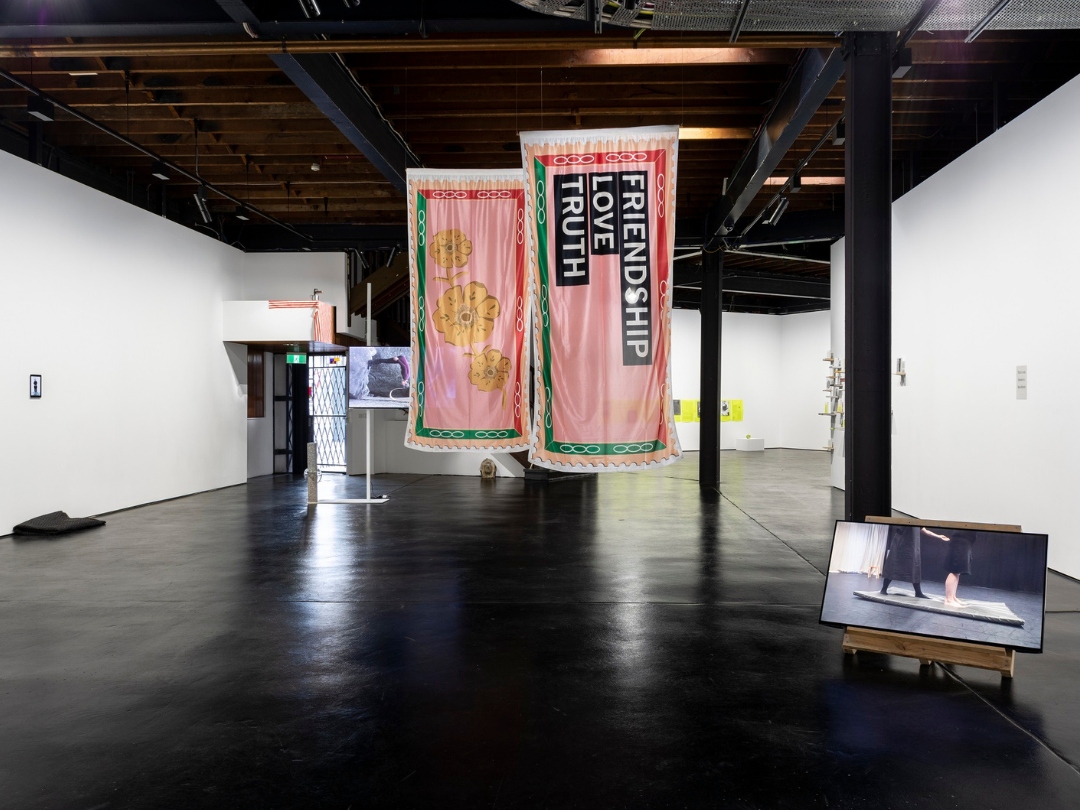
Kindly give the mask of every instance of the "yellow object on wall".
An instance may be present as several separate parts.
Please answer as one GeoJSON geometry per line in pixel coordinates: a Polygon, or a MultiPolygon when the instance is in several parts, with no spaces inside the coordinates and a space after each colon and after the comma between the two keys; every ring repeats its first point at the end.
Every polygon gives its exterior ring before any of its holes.
{"type": "Polygon", "coordinates": [[[681,399],[674,402],[676,412],[674,416],[674,421],[679,422],[700,422],[700,401],[695,399],[681,399]]]}
{"type": "Polygon", "coordinates": [[[721,413],[720,422],[739,422],[743,421],[743,400],[721,400],[721,413]]]}

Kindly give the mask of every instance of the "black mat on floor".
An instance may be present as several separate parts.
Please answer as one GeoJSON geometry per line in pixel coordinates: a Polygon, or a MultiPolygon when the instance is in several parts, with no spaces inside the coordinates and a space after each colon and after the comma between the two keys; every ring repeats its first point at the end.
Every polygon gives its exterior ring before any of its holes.
{"type": "Polygon", "coordinates": [[[15,526],[13,530],[15,535],[50,536],[55,536],[105,525],[105,521],[94,518],[72,518],[62,511],[57,511],[28,520],[15,526]]]}

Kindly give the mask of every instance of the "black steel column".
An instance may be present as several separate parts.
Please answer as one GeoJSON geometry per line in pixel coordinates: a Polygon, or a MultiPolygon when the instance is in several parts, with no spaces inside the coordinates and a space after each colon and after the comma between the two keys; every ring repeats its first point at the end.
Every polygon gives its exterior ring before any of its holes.
{"type": "Polygon", "coordinates": [[[721,337],[723,270],[723,253],[716,247],[713,252],[704,251],[702,257],[702,281],[700,311],[701,326],[700,423],[699,483],[701,488],[719,491],[720,477],[720,418],[721,337]]]}
{"type": "Polygon", "coordinates": [[[845,202],[846,337],[845,434],[846,518],[859,521],[869,515],[891,515],[891,255],[892,155],[891,124],[891,48],[896,35],[887,33],[858,33],[846,35],[847,71],[845,202]]]}
{"type": "Polygon", "coordinates": [[[307,363],[288,365],[291,374],[292,412],[292,472],[297,475],[302,475],[307,467],[307,445],[310,440],[309,421],[309,380],[307,363]]]}

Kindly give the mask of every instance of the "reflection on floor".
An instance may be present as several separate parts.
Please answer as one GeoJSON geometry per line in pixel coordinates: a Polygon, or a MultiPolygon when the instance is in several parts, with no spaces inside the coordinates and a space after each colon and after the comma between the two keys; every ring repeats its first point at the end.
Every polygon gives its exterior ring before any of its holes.
{"type": "Polygon", "coordinates": [[[1011,611],[1005,602],[978,601],[969,597],[960,605],[946,604],[944,598],[927,594],[923,598],[917,597],[914,591],[889,592],[884,594],[879,591],[854,591],[853,595],[861,599],[964,619],[1021,627],[1025,624],[1024,620],[1011,611]]]}
{"type": "MultiPolygon", "coordinates": [[[[1079,614],[1049,614],[1045,655],[1020,657],[1014,683],[971,669],[920,668],[916,661],[861,654],[853,662],[841,655],[841,631],[817,624],[832,527],[844,497],[829,487],[827,453],[770,450],[763,454],[723,454],[723,497],[699,493],[692,459],[651,473],[607,475],[537,487],[520,480],[379,475],[375,493],[392,495],[382,506],[305,505],[305,483],[285,476],[115,514],[104,529],[62,541],[0,542],[0,804],[6,810],[49,808],[610,808],[1075,808],[1080,782],[1079,614]]],[[[356,497],[364,481],[327,476],[326,497],[356,497]]],[[[1077,583],[1057,578],[1050,606],[1079,604],[1077,583]]]]}

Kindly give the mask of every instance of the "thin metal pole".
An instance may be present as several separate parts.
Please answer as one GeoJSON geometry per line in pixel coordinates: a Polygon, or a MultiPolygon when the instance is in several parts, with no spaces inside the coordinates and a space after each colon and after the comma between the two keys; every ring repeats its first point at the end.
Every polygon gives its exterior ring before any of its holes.
{"type": "MultiPolygon", "coordinates": [[[[373,433],[372,424],[374,412],[372,408],[367,408],[366,413],[366,497],[369,501],[372,497],[371,477],[372,473],[372,449],[373,433]]],[[[367,301],[366,314],[366,344],[370,349],[372,342],[371,316],[372,308],[372,286],[369,282],[366,286],[367,301]]]]}

